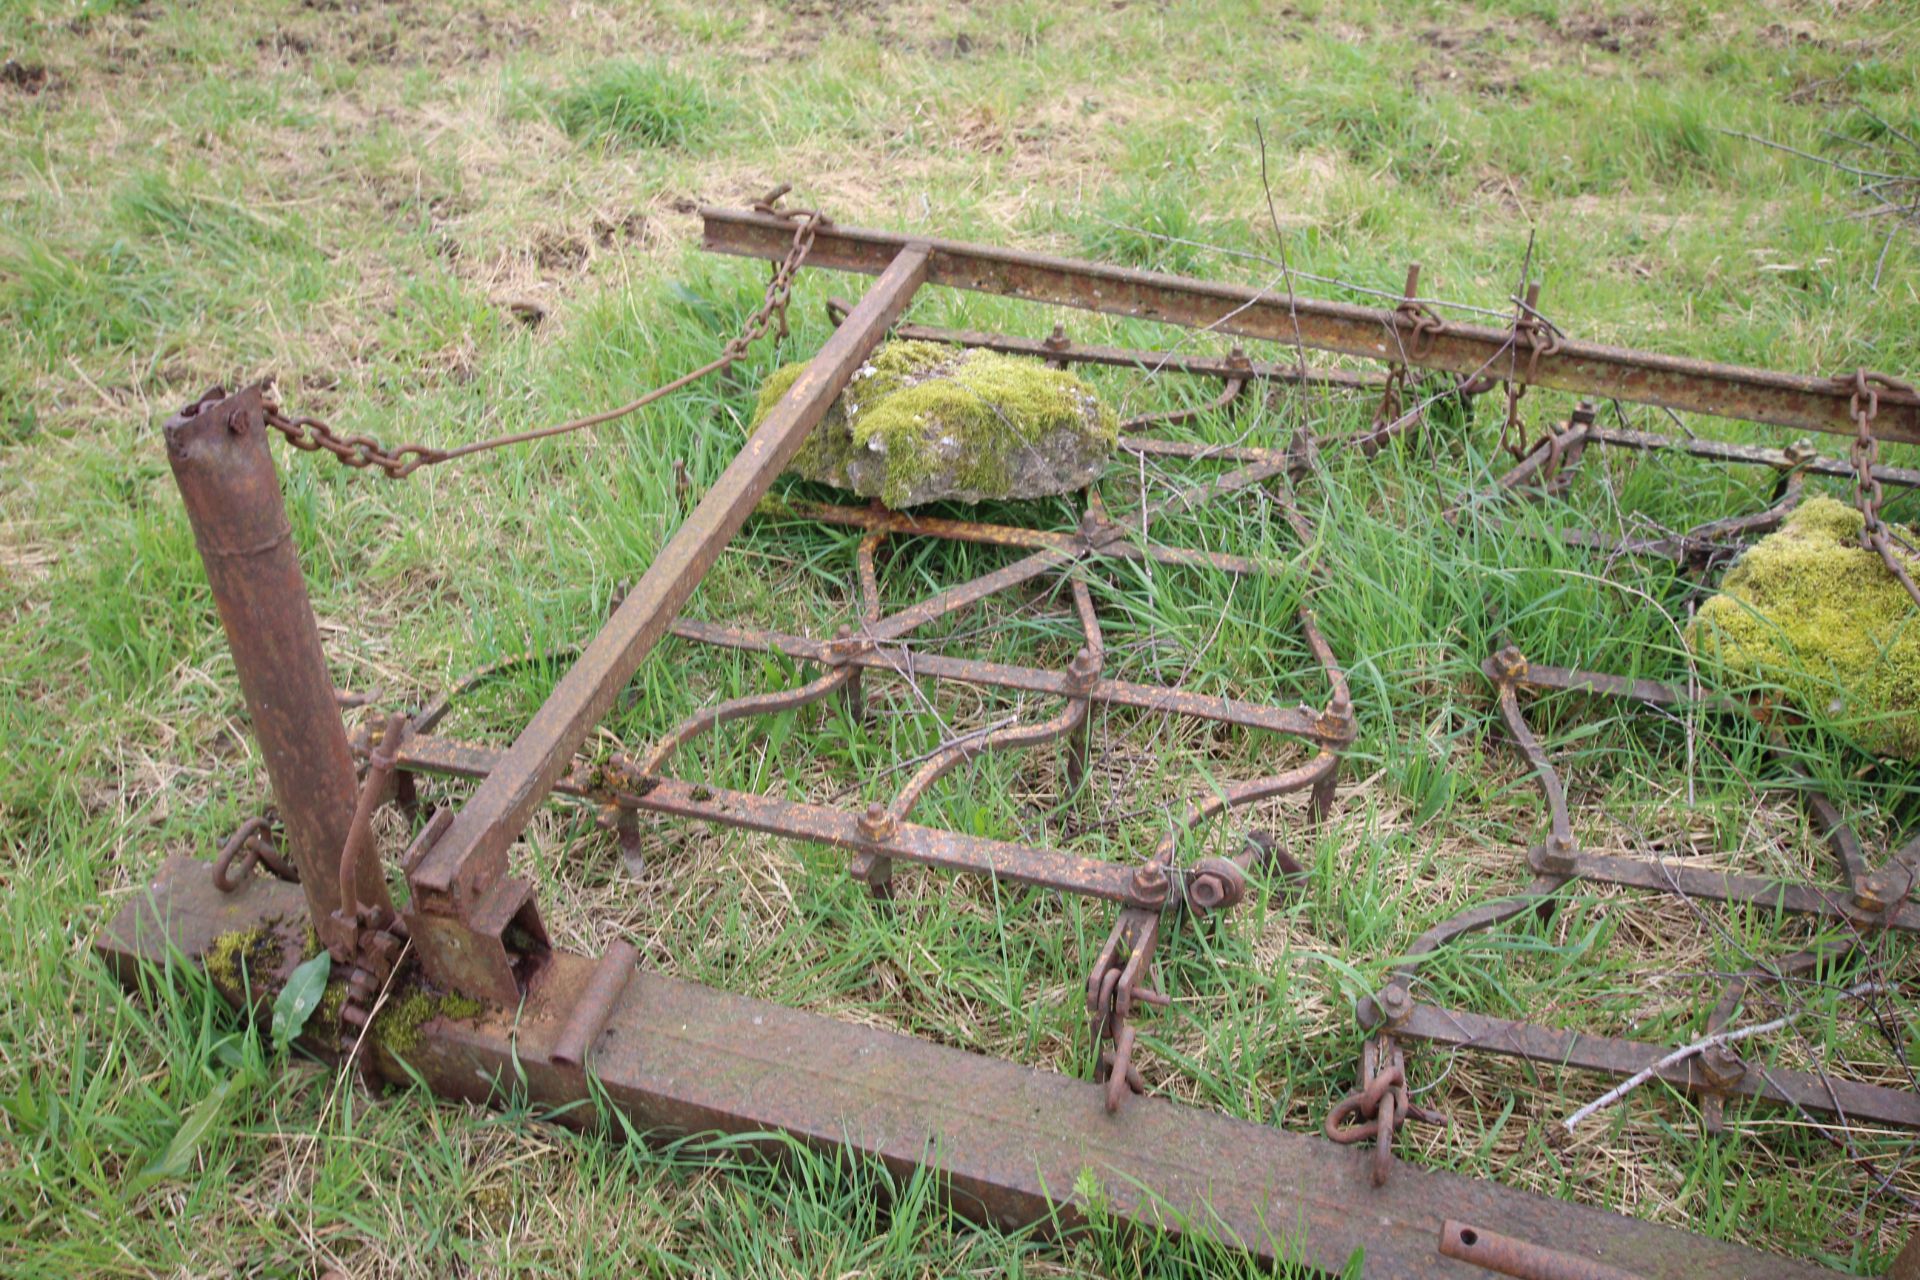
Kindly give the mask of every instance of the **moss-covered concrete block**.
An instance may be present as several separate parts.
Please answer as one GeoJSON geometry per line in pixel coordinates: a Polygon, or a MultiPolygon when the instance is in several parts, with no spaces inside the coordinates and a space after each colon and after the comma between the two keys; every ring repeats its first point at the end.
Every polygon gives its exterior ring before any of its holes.
{"type": "Polygon", "coordinates": [[[1864,517],[1851,507],[1825,496],[1804,502],[1779,531],[1756,544],[1727,573],[1721,591],[1701,608],[1688,630],[1688,642],[1702,658],[1721,667],[1731,678],[1779,685],[1809,711],[1840,720],[1863,747],[1882,755],[1920,758],[1920,611],[1876,553],[1860,545],[1864,517]]]}
{"type": "MultiPolygon", "coordinates": [[[[805,478],[876,497],[894,509],[940,500],[975,501],[1046,496],[1083,488],[1099,476],[1117,439],[1117,417],[1082,379],[1035,361],[977,349],[957,349],[930,342],[893,341],[882,345],[861,368],[798,454],[791,470],[805,478]]],[[[761,390],[754,418],[756,427],[806,366],[799,362],[776,370],[761,390]]]]}

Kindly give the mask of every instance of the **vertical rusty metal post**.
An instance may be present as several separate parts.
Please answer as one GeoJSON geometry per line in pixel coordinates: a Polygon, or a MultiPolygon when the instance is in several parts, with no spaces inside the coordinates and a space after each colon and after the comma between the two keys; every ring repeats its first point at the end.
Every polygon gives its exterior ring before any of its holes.
{"type": "Polygon", "coordinates": [[[357,789],[354,764],[310,604],[269,444],[261,388],[256,385],[229,396],[217,388],[167,421],[163,429],[169,462],[185,507],[232,653],[244,696],[316,931],[327,942],[339,901],[339,864],[349,833],[357,789]]]}

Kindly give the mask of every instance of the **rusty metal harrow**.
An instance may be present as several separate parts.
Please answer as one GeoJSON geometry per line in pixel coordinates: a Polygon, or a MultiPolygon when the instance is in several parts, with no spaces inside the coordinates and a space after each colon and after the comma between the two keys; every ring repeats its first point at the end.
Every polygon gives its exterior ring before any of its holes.
{"type": "MultiPolygon", "coordinates": [[[[967,872],[1114,903],[1120,914],[1085,983],[1097,1079],[1110,1112],[1144,1086],[1133,1062],[1138,1011],[1167,1001],[1149,982],[1163,911],[1176,907],[1197,915],[1230,910],[1245,897],[1250,872],[1302,873],[1279,839],[1252,832],[1236,854],[1180,864],[1183,837],[1213,818],[1283,795],[1306,792],[1308,822],[1321,822],[1334,800],[1340,751],[1355,736],[1351,702],[1343,675],[1309,608],[1300,607],[1296,621],[1330,691],[1324,707],[1283,707],[1104,677],[1105,652],[1096,605],[1085,575],[1106,559],[1129,556],[1241,575],[1269,571],[1248,558],[1135,541],[1155,517],[1266,484],[1304,547],[1313,532],[1283,487],[1290,461],[1283,452],[1242,446],[1226,452],[1243,465],[1155,501],[1121,525],[1108,517],[1097,487],[1084,491],[1085,517],[1073,531],[1047,531],[820,503],[783,503],[782,514],[864,531],[855,555],[860,621],[828,639],[682,619],[670,626],[671,635],[704,645],[785,655],[821,671],[798,687],[737,697],[702,708],[640,754],[577,761],[555,789],[597,806],[603,825],[617,832],[630,865],[641,859],[639,814],[681,818],[845,849],[850,873],[879,897],[891,897],[896,862],[967,872]],[[914,809],[934,783],[973,757],[1064,742],[1068,791],[1079,790],[1088,764],[1095,707],[1122,707],[1256,730],[1303,742],[1312,754],[1280,772],[1208,790],[1190,802],[1176,826],[1136,865],[1124,865],[912,822],[914,809]],[[1060,699],[1052,717],[956,736],[927,756],[890,801],[874,800],[858,812],[672,777],[669,763],[688,745],[727,722],[784,713],[837,697],[855,721],[864,719],[868,679],[955,681],[1060,699]],[[1063,669],[1049,670],[920,651],[909,644],[916,630],[1025,584],[1048,578],[1065,586],[1081,631],[1081,646],[1063,669]],[[1030,552],[1014,563],[888,614],[882,611],[880,556],[889,541],[914,537],[983,543],[1030,552]]],[[[397,764],[404,777],[417,773],[483,779],[498,765],[499,751],[431,734],[453,700],[446,695],[400,726],[397,764]]],[[[1177,443],[1129,436],[1122,447],[1137,454],[1183,456],[1192,451],[1177,443]]],[[[355,753],[369,759],[387,737],[360,733],[355,753]]]]}
{"type": "MultiPolygon", "coordinates": [[[[1567,541],[1614,553],[1665,555],[1701,575],[1792,509],[1807,474],[1853,478],[1871,546],[1903,574],[1879,507],[1884,484],[1920,487],[1920,472],[1880,464],[1878,442],[1920,443],[1920,393],[1882,374],[1794,375],[1582,343],[1547,322],[1530,290],[1503,329],[1447,321],[1410,270],[1404,296],[1386,310],[832,223],[816,210],[782,210],[775,194],[749,210],[703,209],[706,248],[774,264],[765,301],[715,361],[614,412],[456,449],[385,445],[282,413],[261,388],[209,393],[166,424],[166,441],[275,793],[273,814],[239,830],[214,864],[173,861],[100,939],[100,951],[126,973],[175,953],[202,961],[224,932],[257,930],[267,993],[304,953],[309,925],[347,980],[338,1023],[312,1047],[358,1064],[369,1079],[422,1081],[446,1096],[490,1101],[509,1088],[582,1124],[589,1082],[640,1129],[773,1133],[941,1171],[959,1209],[1002,1224],[1077,1222],[1073,1190],[1089,1172],[1105,1182],[1108,1209],[1150,1227],[1223,1234],[1260,1257],[1340,1270],[1358,1248],[1389,1274],[1800,1276],[1815,1269],[1594,1210],[1411,1167],[1388,1180],[1395,1131],[1425,1114],[1408,1086],[1405,1043],[1423,1041],[1623,1074],[1646,1070],[1700,1098],[1709,1129],[1733,1096],[1920,1128],[1914,1092],[1766,1068],[1725,1047],[1663,1068],[1663,1047],[1444,1009],[1417,1000],[1421,963],[1459,936],[1545,909],[1581,881],[1819,917],[1863,936],[1920,930],[1920,841],[1870,870],[1851,831],[1823,797],[1804,795],[1846,878],[1840,889],[1598,854],[1575,845],[1562,786],[1522,715],[1520,692],[1577,689],[1667,707],[1681,695],[1657,684],[1537,666],[1508,651],[1487,665],[1507,727],[1539,778],[1552,821],[1526,892],[1473,908],[1421,935],[1385,987],[1358,1008],[1367,1040],[1357,1089],[1327,1120],[1331,1144],[1139,1098],[1135,1017],[1164,998],[1150,977],[1167,914],[1228,911],[1260,871],[1294,872],[1281,841],[1254,831],[1230,855],[1183,861],[1188,833],[1275,796],[1305,792],[1307,821],[1324,819],[1357,721],[1339,661],[1304,604],[1295,621],[1328,689],[1322,705],[1276,706],[1110,677],[1091,575],[1125,558],[1244,576],[1271,571],[1254,558],[1151,541],[1153,519],[1260,486],[1305,550],[1316,541],[1292,491],[1330,448],[1373,454],[1417,433],[1435,399],[1505,390],[1503,441],[1517,458],[1498,492],[1557,492],[1589,446],[1668,451],[1780,471],[1772,506],[1675,535],[1622,542],[1571,529],[1567,541]],[[458,457],[594,426],[739,360],[758,336],[785,329],[790,288],[803,266],[876,276],[858,303],[829,302],[836,328],[505,750],[435,732],[469,680],[427,706],[348,736],[324,662],[268,444],[270,436],[394,478],[458,457]],[[509,873],[508,849],[551,795],[588,803],[637,858],[643,814],[744,829],[847,851],[849,872],[884,897],[900,863],[978,874],[1114,903],[1118,915],[1085,986],[1102,1107],[1086,1105],[1085,1084],[647,974],[624,942],[593,960],[551,945],[532,883],[509,873]],[[861,531],[851,575],[858,620],[828,639],[678,617],[700,582],[859,367],[888,333],[1044,358],[1179,374],[1220,384],[1210,406],[1135,419],[1122,445],[1139,456],[1227,464],[1227,471],[1114,519],[1093,488],[1074,528],[1030,528],[822,503],[790,504],[785,515],[861,531]],[[1295,743],[1278,772],[1197,793],[1163,839],[1126,865],[914,822],[929,787],[980,754],[1065,744],[1067,787],[1082,783],[1096,709],[1110,706],[1254,729],[1295,743]],[[926,678],[1058,699],[1055,713],[947,740],[895,792],[856,809],[729,789],[674,774],[676,755],[723,724],[837,699],[860,721],[871,680],[926,678]],[[707,705],[641,752],[589,760],[580,749],[657,644],[669,634],[702,646],[780,654],[816,673],[802,683],[707,705]],[[1276,344],[1280,360],[1116,348],[900,323],[926,284],[1002,295],[1276,344]],[[916,632],[1012,588],[1039,581],[1063,587],[1080,630],[1077,653],[1056,668],[1011,665],[915,648],[916,632]],[[1158,440],[1140,430],[1235,407],[1274,383],[1377,398],[1370,426],[1340,437],[1298,428],[1283,448],[1158,440]],[[883,553],[918,537],[988,544],[1025,553],[1009,564],[889,613],[882,605],[883,553]],[[1600,426],[1594,404],[1635,403],[1850,438],[1846,462],[1796,443],[1781,450],[1600,426]],[[477,780],[470,797],[416,825],[398,904],[371,838],[373,814],[390,800],[413,812],[421,773],[477,780]],[[469,997],[481,1014],[428,1022],[405,1058],[366,1033],[397,983],[469,997]],[[1589,396],[1562,427],[1529,445],[1520,405],[1531,387],[1589,396]],[[1309,367],[1310,346],[1383,368],[1309,367]]],[[[1826,946],[1732,981],[1708,1023],[1724,1029],[1754,985],[1835,960],[1826,946]]]]}
{"type": "MultiPolygon", "coordinates": [[[[1843,815],[1775,744],[1774,751],[1792,778],[1796,794],[1836,862],[1843,883],[1833,886],[1710,869],[1678,860],[1620,856],[1583,849],[1575,837],[1564,783],[1525,718],[1521,693],[1571,692],[1674,710],[1690,703],[1685,690],[1647,680],[1533,664],[1511,646],[1489,657],[1483,665],[1511,740],[1534,773],[1548,813],[1548,835],[1525,851],[1533,881],[1519,893],[1469,908],[1425,931],[1410,945],[1385,988],[1359,1002],[1358,1019],[1371,1034],[1360,1069],[1361,1087],[1327,1118],[1327,1133],[1340,1142],[1374,1141],[1376,1185],[1389,1177],[1393,1134],[1412,1116],[1406,1098],[1402,1041],[1415,1041],[1626,1077],[1645,1071],[1700,1100],[1704,1130],[1720,1133],[1727,1098],[1754,1099],[1840,1119],[1920,1129],[1920,1092],[1747,1062],[1730,1045],[1720,1044],[1668,1065],[1669,1046],[1550,1027],[1422,1002],[1415,997],[1423,965],[1457,940],[1528,916],[1550,914],[1577,884],[1612,885],[1699,902],[1744,905],[1762,912],[1809,917],[1843,928],[1846,936],[1731,976],[1706,1020],[1709,1036],[1724,1032],[1755,988],[1841,964],[1886,931],[1920,933],[1920,903],[1911,899],[1920,871],[1920,837],[1908,841],[1875,869],[1843,815]]],[[[1718,714],[1751,715],[1755,710],[1722,698],[1710,703],[1718,714]]]]}

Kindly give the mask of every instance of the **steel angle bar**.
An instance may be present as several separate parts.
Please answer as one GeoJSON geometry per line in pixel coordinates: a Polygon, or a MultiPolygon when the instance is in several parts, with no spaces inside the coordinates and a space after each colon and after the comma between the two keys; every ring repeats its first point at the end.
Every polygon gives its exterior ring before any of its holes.
{"type": "Polygon", "coordinates": [[[1135,884],[1133,868],[1073,854],[896,820],[891,832],[871,834],[860,819],[837,808],[664,778],[647,788],[615,792],[615,802],[649,812],[831,846],[870,856],[890,858],[957,872],[968,872],[1124,904],[1158,908],[1167,894],[1143,891],[1135,884]]]}
{"type": "Polygon", "coordinates": [[[1036,340],[978,331],[909,324],[896,327],[896,337],[983,349],[1070,364],[1086,364],[1133,369],[1149,373],[1170,373],[1228,381],[1247,380],[1301,383],[1342,389],[1379,391],[1387,377],[1379,372],[1310,366],[1304,373],[1298,364],[1249,360],[1245,355],[1219,357],[1184,355],[1175,352],[1121,348],[1073,342],[1057,331],[1053,338],[1036,340]]]}
{"type": "MultiPolygon", "coordinates": [[[[928,246],[928,283],[1142,319],[1452,373],[1465,378],[1516,377],[1529,358],[1516,347],[1515,332],[1449,322],[1430,332],[1418,332],[1403,310],[1382,309],[949,240],[927,240],[836,224],[820,227],[807,265],[871,274],[880,272],[910,240],[928,246]]],[[[1535,386],[1805,430],[1853,435],[1849,384],[1830,378],[1784,373],[1558,338],[1532,362],[1525,380],[1535,386]]],[[[756,211],[710,207],[702,209],[705,248],[717,252],[775,260],[787,254],[793,235],[790,221],[756,211]]],[[[1920,395],[1890,389],[1881,394],[1877,434],[1886,441],[1920,443],[1920,395]]]]}
{"type": "MultiPolygon", "coordinates": [[[[1094,702],[1216,721],[1300,738],[1323,745],[1344,746],[1351,741],[1352,725],[1329,723],[1323,713],[1307,706],[1281,707],[1170,687],[1099,677],[1088,694],[1094,702]]],[[[1060,696],[1069,692],[1065,673],[882,645],[855,651],[847,660],[864,668],[890,671],[907,678],[926,677],[1060,696]]],[[[670,629],[677,637],[711,645],[780,654],[800,660],[825,661],[832,642],[758,629],[682,619],[670,629]]]]}
{"type": "MultiPolygon", "coordinates": [[[[585,649],[511,747],[503,761],[456,814],[436,843],[424,851],[409,875],[414,917],[433,915],[449,922],[443,930],[416,937],[428,969],[444,981],[455,978],[460,926],[505,876],[507,850],[571,761],[576,748],[606,712],[734,534],[925,280],[929,257],[925,247],[912,244],[893,255],[873,287],[834,333],[660,552],[605,627],[585,649]]],[[[459,969],[459,989],[504,1004],[514,1001],[516,977],[494,965],[486,970],[459,969]]]]}
{"type": "MultiPolygon", "coordinates": [[[[1234,554],[1131,541],[1127,537],[1109,536],[1096,543],[1081,532],[1050,531],[933,516],[922,516],[873,507],[856,507],[797,500],[784,505],[789,513],[831,525],[937,537],[955,541],[1060,552],[1075,557],[1100,556],[1212,569],[1242,575],[1273,573],[1276,566],[1234,554]]],[[[1035,561],[1035,574],[1053,566],[1035,561]]],[[[1268,451],[1247,455],[1265,460],[1268,451]]],[[[1133,533],[1133,529],[1111,531],[1133,533]]]]}
{"type": "MultiPolygon", "coordinates": [[[[1673,437],[1655,433],[1595,425],[1587,433],[1588,443],[1652,452],[1674,451],[1709,460],[1766,467],[1783,472],[1798,470],[1829,477],[1852,480],[1856,471],[1849,460],[1817,453],[1805,446],[1780,449],[1698,438],[1673,437]]],[[[1873,475],[1884,483],[1909,488],[1920,488],[1920,470],[1882,465],[1873,466],[1873,475]]]]}
{"type": "MultiPolygon", "coordinates": [[[[589,1092],[619,1108],[641,1134],[726,1133],[759,1137],[775,1155],[785,1139],[882,1161],[898,1176],[923,1168],[936,1175],[955,1211],[1003,1229],[1073,1230],[1086,1221],[1086,1194],[1134,1230],[1199,1236],[1245,1249],[1261,1262],[1393,1277],[1470,1277],[1488,1274],[1459,1255],[1462,1225],[1566,1268],[1613,1269],[1645,1280],[1750,1277],[1785,1280],[1834,1274],[1811,1265],[1462,1175],[1406,1168],[1388,1191],[1371,1187],[1366,1156],[1326,1142],[1148,1097],[1115,1116],[1084,1107],[1082,1081],[629,968],[625,954],[598,960],[558,950],[531,979],[521,1008],[425,1022],[402,1060],[383,1043],[367,1055],[375,1070],[397,1084],[422,1083],[440,1096],[482,1103],[530,1102],[566,1125],[599,1124],[589,1092]]],[[[306,915],[298,887],[256,877],[231,896],[213,891],[205,864],[178,859],[124,908],[95,944],[100,955],[128,979],[173,957],[198,964],[222,934],[263,929],[296,943],[306,915]]],[[[274,985],[264,982],[252,994],[269,1005],[274,985]]]]}

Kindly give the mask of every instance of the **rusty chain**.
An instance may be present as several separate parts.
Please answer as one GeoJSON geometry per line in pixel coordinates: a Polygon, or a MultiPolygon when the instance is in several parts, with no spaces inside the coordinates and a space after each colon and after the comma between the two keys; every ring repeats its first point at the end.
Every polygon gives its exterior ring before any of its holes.
{"type": "Polygon", "coordinates": [[[265,812],[247,819],[224,841],[212,867],[212,879],[216,889],[223,893],[234,893],[257,866],[264,866],[280,880],[299,883],[298,870],[284,855],[279,846],[283,833],[277,811],[270,808],[265,812]]]}
{"type": "Polygon", "coordinates": [[[1415,362],[1423,361],[1430,353],[1435,339],[1447,329],[1446,323],[1427,303],[1410,296],[1401,301],[1395,308],[1393,316],[1396,329],[1404,334],[1403,344],[1407,357],[1415,362]]]}
{"type": "Polygon", "coordinates": [[[1531,451],[1525,426],[1519,416],[1519,404],[1535,377],[1540,357],[1557,354],[1562,344],[1561,336],[1536,309],[1540,286],[1529,285],[1524,302],[1520,302],[1509,340],[1515,354],[1522,350],[1527,353],[1525,373],[1520,374],[1510,365],[1506,386],[1506,415],[1501,428],[1500,444],[1516,461],[1525,458],[1531,451]]]}
{"type": "Polygon", "coordinates": [[[271,397],[266,404],[265,422],[294,448],[306,452],[325,452],[352,469],[374,469],[391,479],[405,478],[421,468],[492,450],[575,432],[626,416],[698,380],[725,369],[738,361],[776,323],[780,339],[788,334],[786,314],[796,274],[811,251],[817,231],[830,220],[818,209],[779,208],[778,201],[791,188],[783,184],[753,204],[756,211],[790,219],[795,224],[793,241],[784,259],[774,265],[761,304],[715,359],[619,407],[544,428],[504,435],[447,450],[413,442],[389,448],[367,435],[343,435],[323,420],[306,416],[288,416],[271,397]]]}
{"type": "Polygon", "coordinates": [[[1884,489],[1874,470],[1878,462],[1878,439],[1871,428],[1879,407],[1879,388],[1911,393],[1913,387],[1896,379],[1861,368],[1849,375],[1837,375],[1835,382],[1850,392],[1849,413],[1857,429],[1849,453],[1855,476],[1855,505],[1864,518],[1862,545],[1877,553],[1890,572],[1898,579],[1916,605],[1920,607],[1920,591],[1892,543],[1890,528],[1879,514],[1884,498],[1884,489]]]}
{"type": "Polygon", "coordinates": [[[1406,1082],[1403,1052],[1392,1035],[1383,1035],[1367,1040],[1363,1046],[1360,1087],[1333,1106],[1324,1123],[1325,1136],[1336,1144],[1351,1145],[1372,1139],[1376,1145],[1371,1175],[1374,1186],[1384,1186],[1391,1172],[1393,1135],[1409,1120],[1445,1124],[1446,1116],[1413,1103],[1406,1082]]]}

